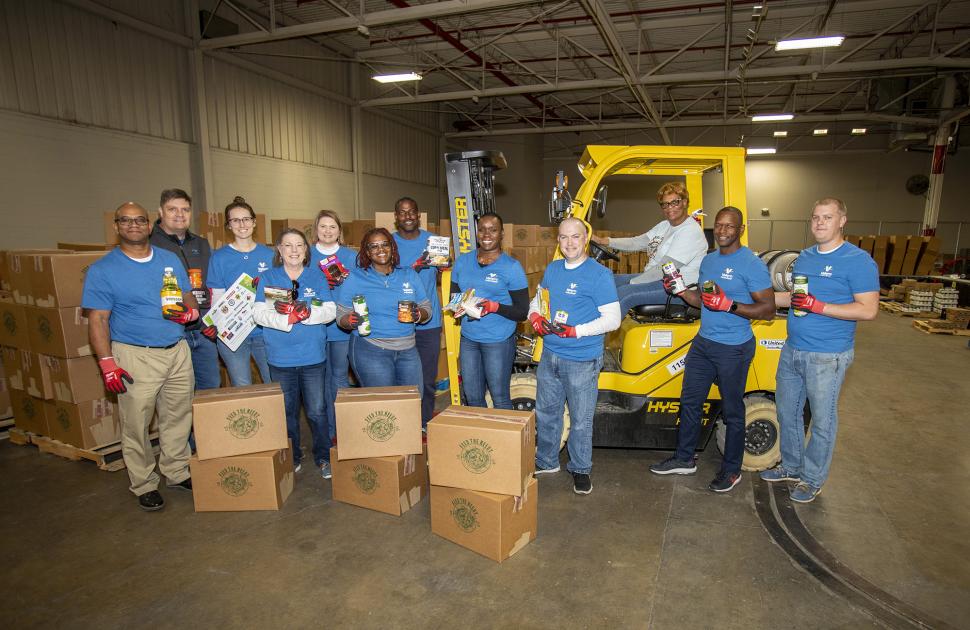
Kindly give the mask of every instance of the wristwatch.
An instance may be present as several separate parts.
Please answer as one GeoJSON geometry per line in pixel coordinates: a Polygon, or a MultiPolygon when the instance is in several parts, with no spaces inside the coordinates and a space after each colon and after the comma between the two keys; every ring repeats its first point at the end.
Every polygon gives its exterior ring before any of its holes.
{"type": "Polygon", "coordinates": [[[736,302],[732,302],[731,306],[729,307],[729,311],[730,313],[734,313],[736,312],[738,307],[738,303],[736,302]]]}

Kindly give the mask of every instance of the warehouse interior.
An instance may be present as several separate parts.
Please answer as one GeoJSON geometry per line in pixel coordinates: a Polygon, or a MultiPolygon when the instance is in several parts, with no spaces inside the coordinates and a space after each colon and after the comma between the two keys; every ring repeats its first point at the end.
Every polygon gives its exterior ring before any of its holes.
{"type": "MultiPolygon", "coordinates": [[[[575,193],[584,178],[577,164],[591,144],[744,148],[748,245],[755,251],[799,250],[814,243],[808,224],[814,200],[836,195],[849,207],[845,233],[877,240],[935,235],[933,271],[886,274],[889,300],[935,285],[958,288],[961,307],[970,305],[967,278],[943,282],[940,273],[965,273],[970,250],[970,0],[730,0],[692,3],[663,0],[9,0],[0,4],[0,251],[113,241],[104,213],[132,200],[155,214],[159,191],[176,186],[190,192],[197,215],[216,213],[239,194],[270,222],[307,220],[330,208],[346,223],[372,221],[406,195],[439,227],[450,217],[444,153],[500,150],[509,165],[495,174],[495,208],[510,224],[546,226],[556,173],[565,172],[575,193]],[[779,40],[844,36],[838,48],[776,51],[779,40]],[[411,72],[420,80],[380,84],[373,76],[411,72]],[[787,120],[754,121],[770,114],[791,114],[787,120]]],[[[818,502],[800,506],[750,472],[729,496],[704,489],[721,458],[713,440],[700,454],[700,475],[675,479],[651,477],[647,467],[667,454],[646,449],[596,448],[596,493],[577,498],[565,473],[540,478],[536,539],[499,564],[432,534],[427,499],[397,517],[334,501],[330,483],[307,471],[296,474],[293,494],[277,511],[195,513],[191,494],[166,493],[166,510],[150,515],[133,509],[125,474],[6,438],[0,442],[6,596],[0,610],[9,627],[209,624],[221,627],[444,627],[467,622],[486,627],[775,628],[970,628],[970,483],[965,420],[969,406],[967,330],[930,335],[897,311],[858,326],[855,358],[840,400],[841,423],[831,478],[818,502]]],[[[639,235],[660,220],[654,194],[667,175],[612,175],[605,216],[591,219],[593,229],[639,235]]],[[[705,172],[702,207],[710,217],[725,203],[721,171],[705,172]]]]}

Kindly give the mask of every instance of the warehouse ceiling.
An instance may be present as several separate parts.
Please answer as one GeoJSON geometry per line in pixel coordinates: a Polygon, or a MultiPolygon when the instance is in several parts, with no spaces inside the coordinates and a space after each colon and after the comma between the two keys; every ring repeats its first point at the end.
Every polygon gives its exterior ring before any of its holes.
{"type": "Polygon", "coordinates": [[[925,148],[941,123],[955,123],[968,113],[968,77],[970,73],[970,0],[743,0],[680,2],[669,0],[571,0],[539,2],[522,0],[350,0],[209,0],[209,10],[243,25],[237,35],[207,36],[200,46],[243,54],[266,42],[296,38],[311,39],[321,46],[321,56],[360,65],[373,75],[417,71],[424,79],[408,83],[361,86],[359,101],[364,107],[441,112],[450,138],[547,134],[565,156],[587,142],[769,146],[792,153],[859,149],[888,151],[925,148]],[[776,41],[825,35],[844,35],[841,47],[797,52],[775,52],[776,41]],[[790,122],[752,123],[752,114],[794,113],[790,122]]]}

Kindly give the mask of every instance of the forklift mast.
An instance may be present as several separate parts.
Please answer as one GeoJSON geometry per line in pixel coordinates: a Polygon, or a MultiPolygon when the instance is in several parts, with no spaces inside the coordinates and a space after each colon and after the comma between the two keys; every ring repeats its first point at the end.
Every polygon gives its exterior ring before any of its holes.
{"type": "Polygon", "coordinates": [[[493,184],[495,171],[506,168],[507,163],[501,151],[467,151],[459,153],[448,153],[444,155],[446,166],[446,177],[449,199],[454,257],[477,249],[476,220],[485,214],[495,214],[495,202],[493,184]]]}

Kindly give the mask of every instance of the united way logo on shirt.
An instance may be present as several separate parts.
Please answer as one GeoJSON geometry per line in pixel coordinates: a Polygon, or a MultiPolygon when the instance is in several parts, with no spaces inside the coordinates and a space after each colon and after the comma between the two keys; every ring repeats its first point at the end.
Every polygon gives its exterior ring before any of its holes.
{"type": "Polygon", "coordinates": [[[314,289],[311,287],[304,287],[304,298],[311,298],[316,297],[316,293],[314,289]]]}
{"type": "Polygon", "coordinates": [[[728,280],[733,280],[733,268],[727,267],[720,275],[721,279],[728,280]]]}
{"type": "Polygon", "coordinates": [[[832,274],[833,267],[830,265],[826,265],[823,271],[821,271],[819,275],[823,277],[832,277],[833,273],[832,274]]]}
{"type": "Polygon", "coordinates": [[[410,282],[404,282],[402,285],[402,292],[409,295],[414,293],[414,289],[411,284],[410,282]]]}
{"type": "Polygon", "coordinates": [[[492,273],[487,274],[485,278],[484,279],[485,282],[492,283],[499,283],[499,279],[496,273],[492,272],[492,273]]]}
{"type": "Polygon", "coordinates": [[[565,289],[565,293],[569,295],[576,295],[578,287],[577,283],[570,283],[568,287],[565,289]]]}
{"type": "Polygon", "coordinates": [[[269,266],[264,262],[260,261],[258,264],[257,269],[257,273],[262,273],[266,272],[269,268],[269,266]]]}

